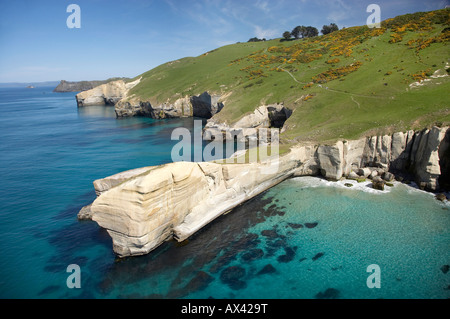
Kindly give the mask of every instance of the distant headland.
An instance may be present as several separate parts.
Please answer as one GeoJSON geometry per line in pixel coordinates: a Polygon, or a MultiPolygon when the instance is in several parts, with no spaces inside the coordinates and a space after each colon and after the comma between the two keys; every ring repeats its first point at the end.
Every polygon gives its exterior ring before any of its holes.
{"type": "Polygon", "coordinates": [[[79,92],[89,90],[100,85],[108,83],[112,81],[114,81],[122,79],[126,79],[127,78],[122,78],[116,77],[118,78],[111,78],[106,80],[102,80],[98,81],[99,80],[91,81],[83,81],[71,82],[63,80],[61,80],[57,87],[52,91],[57,92],[79,92]]]}

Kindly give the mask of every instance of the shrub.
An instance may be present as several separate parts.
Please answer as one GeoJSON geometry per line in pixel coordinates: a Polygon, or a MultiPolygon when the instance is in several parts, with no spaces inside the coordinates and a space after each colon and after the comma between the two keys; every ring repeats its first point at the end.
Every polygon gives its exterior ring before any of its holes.
{"type": "Polygon", "coordinates": [[[432,75],[432,71],[431,68],[426,69],[428,70],[423,70],[413,74],[410,74],[410,75],[415,81],[419,81],[419,82],[425,79],[429,76],[432,75]]]}
{"type": "Polygon", "coordinates": [[[324,72],[317,75],[312,78],[314,83],[325,83],[333,80],[338,79],[359,69],[359,67],[363,64],[359,61],[356,62],[351,64],[343,67],[337,68],[332,68],[324,72]]]}
{"type": "Polygon", "coordinates": [[[250,42],[257,42],[266,41],[266,40],[265,38],[261,39],[257,38],[258,37],[254,37],[252,38],[251,38],[247,41],[250,42]]]}
{"type": "Polygon", "coordinates": [[[302,98],[303,101],[307,101],[313,98],[315,96],[311,94],[309,94],[302,98]]]}
{"type": "Polygon", "coordinates": [[[340,62],[340,59],[338,58],[334,58],[336,59],[331,59],[325,62],[328,64],[335,64],[340,62]]]}

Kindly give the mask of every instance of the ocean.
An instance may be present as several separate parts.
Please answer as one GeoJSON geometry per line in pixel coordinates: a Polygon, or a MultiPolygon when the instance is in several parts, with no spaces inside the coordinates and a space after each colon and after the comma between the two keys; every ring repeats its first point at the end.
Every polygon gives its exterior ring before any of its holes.
{"type": "Polygon", "coordinates": [[[52,87],[34,89],[18,88],[0,88],[0,197],[0,232],[1,236],[0,275],[0,298],[233,298],[280,299],[341,298],[345,299],[450,298],[450,206],[437,201],[432,194],[398,183],[384,192],[374,191],[364,182],[348,189],[342,182],[334,183],[313,177],[294,178],[281,183],[215,220],[183,243],[168,241],[146,256],[119,259],[113,254],[111,239],[95,222],[77,220],[77,212],[96,198],[92,181],[126,170],[171,162],[171,149],[178,141],[171,141],[171,132],[178,127],[184,127],[195,133],[194,119],[178,119],[156,120],[145,118],[116,119],[113,106],[76,108],[75,93],[52,93],[52,87]],[[80,288],[69,289],[67,267],[73,264],[80,266],[80,288]],[[379,288],[369,285],[376,282],[379,288]]]}

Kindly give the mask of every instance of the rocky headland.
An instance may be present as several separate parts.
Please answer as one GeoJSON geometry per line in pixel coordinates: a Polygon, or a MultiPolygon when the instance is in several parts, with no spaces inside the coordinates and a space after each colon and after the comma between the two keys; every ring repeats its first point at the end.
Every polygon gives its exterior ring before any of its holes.
{"type": "Polygon", "coordinates": [[[154,167],[141,168],[121,173],[95,181],[94,185],[98,198],[89,206],[82,209],[82,218],[90,218],[106,229],[112,238],[114,251],[119,257],[140,255],[148,253],[167,240],[183,241],[214,219],[251,198],[290,177],[303,176],[322,176],[328,180],[353,179],[372,179],[373,188],[383,189],[385,184],[395,179],[400,180],[411,178],[420,188],[432,191],[440,190],[440,183],[448,183],[449,172],[450,130],[446,127],[433,127],[422,131],[400,132],[390,135],[368,137],[350,141],[339,141],[331,145],[298,145],[291,148],[287,154],[258,163],[235,164],[177,162],[154,167]],[[277,169],[270,169],[274,164],[277,169]]]}
{"type": "Polygon", "coordinates": [[[112,81],[118,80],[117,78],[113,78],[111,79],[100,81],[78,81],[72,82],[64,80],[61,80],[59,84],[57,86],[53,91],[54,92],[58,92],[62,93],[69,92],[80,92],[90,90],[100,85],[108,83],[112,81]]]}
{"type": "Polygon", "coordinates": [[[78,93],[76,97],[78,107],[81,107],[97,105],[116,105],[119,101],[127,96],[128,91],[140,82],[140,78],[132,82],[126,82],[123,80],[119,80],[100,85],[92,89],[78,93]]]}

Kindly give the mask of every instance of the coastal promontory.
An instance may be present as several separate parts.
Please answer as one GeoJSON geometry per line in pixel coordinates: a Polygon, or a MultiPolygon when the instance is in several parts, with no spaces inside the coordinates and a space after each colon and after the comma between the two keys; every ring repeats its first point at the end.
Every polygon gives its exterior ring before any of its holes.
{"type": "Polygon", "coordinates": [[[119,80],[119,78],[112,78],[107,80],[87,81],[76,81],[72,82],[64,80],[61,80],[57,87],[52,91],[57,92],[63,93],[66,92],[80,92],[89,90],[94,88],[100,85],[111,82],[117,80],[119,80]]]}

